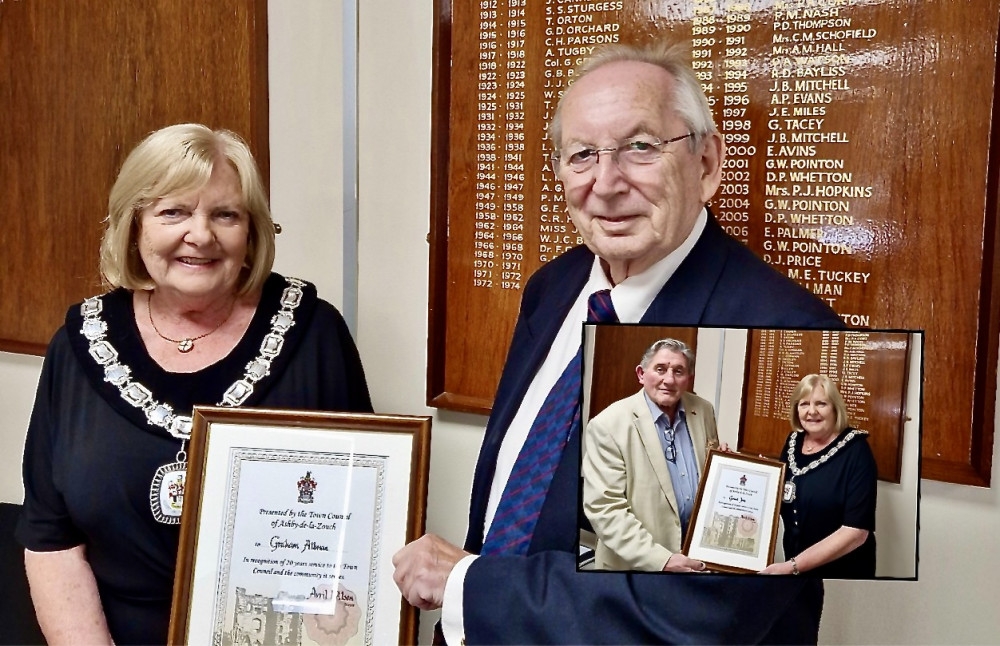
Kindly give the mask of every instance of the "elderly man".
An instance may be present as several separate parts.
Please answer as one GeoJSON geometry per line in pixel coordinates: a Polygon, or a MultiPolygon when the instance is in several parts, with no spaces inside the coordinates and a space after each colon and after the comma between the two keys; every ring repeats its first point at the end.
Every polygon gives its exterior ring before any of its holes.
{"type": "Polygon", "coordinates": [[[579,379],[581,324],[586,320],[657,323],[810,327],[842,327],[835,313],[809,293],[772,269],[721,229],[704,206],[720,184],[724,145],[686,55],[674,48],[640,50],[613,45],[584,64],[561,99],[550,131],[570,216],[586,242],[542,267],[528,282],[474,476],[465,550],[429,533],[396,553],[394,578],[407,601],[423,609],[442,608],[443,634],[450,643],[719,642],[806,642],[817,640],[823,590],[819,582],[765,577],[675,576],[588,573],[576,571],[580,472],[579,379]]]}
{"type": "Polygon", "coordinates": [[[694,355],[687,345],[675,339],[661,339],[647,349],[635,371],[642,387],[637,393],[612,404],[589,422],[585,431],[582,469],[584,510],[598,538],[595,559],[596,569],[686,572],[704,570],[705,564],[679,553],[690,518],[707,449],[719,446],[714,412],[710,403],[688,391],[693,381],[694,355]]]}

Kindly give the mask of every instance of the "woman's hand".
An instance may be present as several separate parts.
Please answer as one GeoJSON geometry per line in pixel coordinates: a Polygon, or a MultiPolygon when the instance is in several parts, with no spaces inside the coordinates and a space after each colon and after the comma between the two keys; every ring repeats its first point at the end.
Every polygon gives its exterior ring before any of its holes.
{"type": "Polygon", "coordinates": [[[759,574],[772,575],[789,575],[794,574],[794,567],[790,561],[784,561],[786,562],[774,563],[768,566],[759,572],[759,574]]]}
{"type": "Polygon", "coordinates": [[[781,563],[772,564],[759,573],[763,574],[795,574],[795,569],[800,573],[817,568],[845,555],[864,544],[868,536],[869,531],[845,526],[840,528],[822,540],[808,548],[794,557],[795,568],[791,560],[781,563]]]}

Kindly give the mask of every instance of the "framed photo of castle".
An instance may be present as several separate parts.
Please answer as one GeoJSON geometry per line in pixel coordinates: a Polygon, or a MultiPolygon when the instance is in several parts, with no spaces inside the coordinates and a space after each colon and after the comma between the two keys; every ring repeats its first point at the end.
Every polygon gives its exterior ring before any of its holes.
{"type": "Polygon", "coordinates": [[[779,461],[739,453],[711,450],[700,482],[690,525],[686,534],[683,551],[688,557],[703,561],[709,570],[736,573],[751,573],[760,571],[772,562],[777,538],[781,497],[784,481],[785,465],[779,461]]]}
{"type": "Polygon", "coordinates": [[[299,644],[306,646],[416,642],[416,611],[403,600],[392,579],[391,554],[424,532],[431,419],[420,417],[239,408],[196,407],[194,415],[185,486],[180,541],[168,643],[242,644],[246,643],[299,644]]]}

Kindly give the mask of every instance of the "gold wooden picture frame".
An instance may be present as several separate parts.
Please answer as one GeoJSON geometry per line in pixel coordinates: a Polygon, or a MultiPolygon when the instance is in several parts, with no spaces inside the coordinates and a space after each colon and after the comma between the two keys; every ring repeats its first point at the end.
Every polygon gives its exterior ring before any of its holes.
{"type": "Polygon", "coordinates": [[[785,466],[782,462],[740,453],[711,450],[701,477],[689,528],[685,537],[683,553],[691,558],[704,561],[709,570],[734,573],[752,573],[760,571],[772,563],[777,539],[785,466]]]}
{"type": "Polygon", "coordinates": [[[168,643],[262,643],[345,644],[416,643],[417,618],[415,609],[404,601],[392,579],[392,553],[424,532],[431,422],[425,417],[240,408],[196,407],[194,412],[168,643]]]}

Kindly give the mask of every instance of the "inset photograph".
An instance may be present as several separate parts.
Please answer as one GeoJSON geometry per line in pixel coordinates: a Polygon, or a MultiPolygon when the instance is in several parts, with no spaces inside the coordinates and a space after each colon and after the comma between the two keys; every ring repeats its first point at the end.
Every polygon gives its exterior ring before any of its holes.
{"type": "Polygon", "coordinates": [[[581,449],[580,570],[692,574],[703,572],[821,577],[831,579],[916,579],[923,332],[908,330],[807,330],[617,325],[584,326],[584,404],[581,449]]]}

